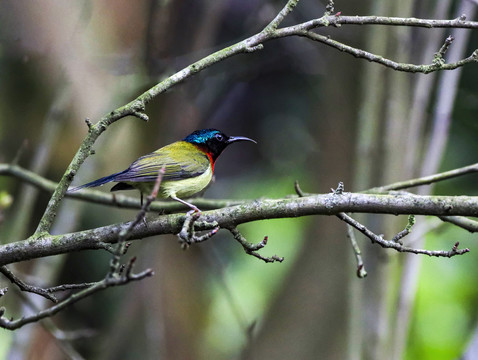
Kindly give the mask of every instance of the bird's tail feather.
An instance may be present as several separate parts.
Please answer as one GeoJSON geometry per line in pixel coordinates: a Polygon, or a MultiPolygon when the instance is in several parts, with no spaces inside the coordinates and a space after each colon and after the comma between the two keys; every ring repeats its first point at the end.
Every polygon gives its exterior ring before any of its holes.
{"type": "Polygon", "coordinates": [[[121,172],[113,174],[110,175],[96,180],[68,190],[67,192],[70,193],[75,192],[81,189],[100,186],[112,181],[115,181],[115,179],[118,175],[123,174],[126,170],[121,172]]]}

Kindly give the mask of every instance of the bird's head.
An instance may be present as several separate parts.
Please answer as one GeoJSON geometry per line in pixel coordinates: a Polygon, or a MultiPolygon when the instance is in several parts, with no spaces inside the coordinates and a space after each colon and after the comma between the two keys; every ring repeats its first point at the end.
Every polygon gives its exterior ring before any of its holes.
{"type": "Polygon", "coordinates": [[[228,136],[218,130],[214,129],[204,129],[200,130],[196,130],[182,140],[195,145],[204,150],[212,157],[213,163],[227,146],[234,142],[241,141],[250,141],[255,143],[257,142],[247,137],[237,136],[228,136]]]}

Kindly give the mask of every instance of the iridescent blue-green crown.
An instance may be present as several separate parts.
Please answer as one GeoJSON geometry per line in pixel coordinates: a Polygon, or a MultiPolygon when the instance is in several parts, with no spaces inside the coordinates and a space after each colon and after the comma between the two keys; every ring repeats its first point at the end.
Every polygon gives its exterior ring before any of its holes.
{"type": "Polygon", "coordinates": [[[183,141],[196,144],[204,144],[209,140],[213,138],[216,134],[220,133],[220,131],[219,130],[210,128],[211,129],[207,129],[197,130],[192,133],[183,139],[183,141]]]}

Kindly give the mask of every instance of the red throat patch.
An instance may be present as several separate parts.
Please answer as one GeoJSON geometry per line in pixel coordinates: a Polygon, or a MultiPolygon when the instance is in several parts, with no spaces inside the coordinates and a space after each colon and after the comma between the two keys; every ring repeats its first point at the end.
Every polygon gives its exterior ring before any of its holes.
{"type": "Polygon", "coordinates": [[[215,163],[213,159],[212,155],[207,149],[205,146],[197,145],[199,144],[194,144],[197,148],[207,156],[210,162],[211,166],[211,169],[213,173],[214,171],[214,167],[215,163]]]}
{"type": "Polygon", "coordinates": [[[210,159],[212,174],[214,171],[214,167],[215,163],[214,162],[211,154],[207,152],[206,153],[207,157],[208,155],[209,161],[210,159]]]}

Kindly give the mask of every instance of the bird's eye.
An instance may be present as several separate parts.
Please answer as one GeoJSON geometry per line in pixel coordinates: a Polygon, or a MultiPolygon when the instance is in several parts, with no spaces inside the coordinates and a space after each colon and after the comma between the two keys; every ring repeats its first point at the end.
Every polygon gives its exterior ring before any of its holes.
{"type": "Polygon", "coordinates": [[[215,139],[219,141],[223,141],[224,140],[224,136],[223,135],[218,133],[218,134],[215,135],[215,139]]]}

